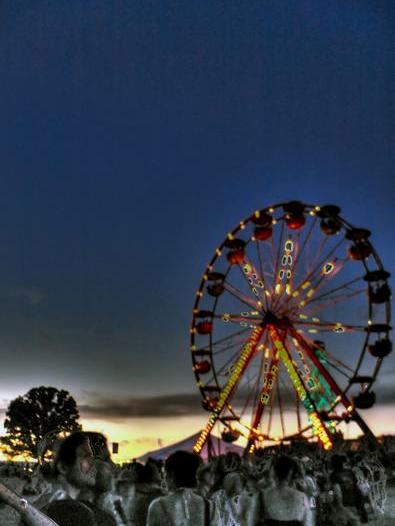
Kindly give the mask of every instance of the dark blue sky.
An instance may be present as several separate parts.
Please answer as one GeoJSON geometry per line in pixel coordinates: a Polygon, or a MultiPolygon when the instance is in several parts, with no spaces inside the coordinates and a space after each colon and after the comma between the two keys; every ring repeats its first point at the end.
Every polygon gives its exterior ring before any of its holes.
{"type": "MultiPolygon", "coordinates": [[[[81,401],[94,400],[96,392],[115,397],[136,396],[195,391],[188,348],[188,332],[195,291],[204,268],[218,244],[233,226],[257,208],[292,198],[316,204],[338,203],[349,222],[372,229],[372,241],[389,271],[394,269],[393,227],[395,219],[394,48],[395,3],[387,1],[356,0],[174,1],[12,0],[0,4],[0,213],[0,323],[1,383],[0,398],[7,399],[41,382],[69,388],[81,401]]],[[[388,376],[395,372],[393,358],[385,365],[388,376]]]]}

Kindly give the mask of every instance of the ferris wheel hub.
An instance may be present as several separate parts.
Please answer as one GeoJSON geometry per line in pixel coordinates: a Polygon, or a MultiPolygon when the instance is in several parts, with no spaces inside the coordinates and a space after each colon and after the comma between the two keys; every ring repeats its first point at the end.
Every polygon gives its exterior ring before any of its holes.
{"type": "Polygon", "coordinates": [[[277,315],[272,311],[268,310],[265,314],[262,321],[261,325],[263,328],[267,328],[268,326],[272,326],[281,330],[285,330],[289,328],[291,324],[289,318],[285,317],[281,317],[277,315]]]}

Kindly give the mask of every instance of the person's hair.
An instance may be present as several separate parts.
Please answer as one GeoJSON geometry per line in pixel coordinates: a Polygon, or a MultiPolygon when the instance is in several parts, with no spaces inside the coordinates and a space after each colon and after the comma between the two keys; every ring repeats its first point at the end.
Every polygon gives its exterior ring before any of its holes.
{"type": "Polygon", "coordinates": [[[204,464],[202,463],[199,467],[197,471],[196,477],[198,482],[203,482],[206,475],[207,474],[211,474],[212,472],[212,468],[210,464],[204,464]]]}
{"type": "Polygon", "coordinates": [[[111,462],[111,455],[108,447],[108,443],[106,437],[102,433],[98,432],[86,431],[85,434],[89,439],[90,445],[94,456],[99,459],[107,462],[111,462]]]}
{"type": "Polygon", "coordinates": [[[158,475],[158,469],[152,462],[144,465],[144,468],[142,472],[141,481],[143,483],[150,484],[157,481],[158,475]]]}
{"type": "Polygon", "coordinates": [[[69,467],[73,465],[75,461],[77,456],[76,451],[79,446],[86,443],[88,441],[88,437],[86,433],[79,431],[74,433],[73,433],[64,439],[60,444],[57,450],[56,455],[54,459],[54,473],[59,474],[58,466],[61,464],[69,467]]]}
{"type": "Polygon", "coordinates": [[[123,474],[123,478],[127,480],[131,483],[141,483],[143,478],[144,469],[144,465],[142,463],[135,461],[128,468],[123,474]]]}
{"type": "Polygon", "coordinates": [[[200,457],[190,452],[179,450],[168,457],[165,463],[165,467],[166,471],[173,481],[176,487],[196,487],[196,475],[200,462],[200,457]]]}
{"type": "Polygon", "coordinates": [[[282,481],[286,479],[290,473],[294,472],[296,468],[296,464],[294,460],[290,457],[285,455],[281,455],[275,459],[273,463],[273,467],[274,473],[278,480],[282,481]]]}

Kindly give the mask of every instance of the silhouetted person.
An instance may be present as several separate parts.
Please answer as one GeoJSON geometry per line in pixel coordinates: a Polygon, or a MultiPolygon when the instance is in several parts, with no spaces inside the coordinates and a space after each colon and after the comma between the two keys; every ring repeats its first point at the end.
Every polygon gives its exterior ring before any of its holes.
{"type": "Polygon", "coordinates": [[[351,526],[359,522],[353,512],[358,513],[362,522],[367,523],[368,521],[366,510],[365,510],[362,496],[358,488],[356,478],[352,470],[346,466],[346,458],[342,455],[333,455],[331,462],[332,472],[330,476],[330,480],[334,496],[334,500],[338,509],[342,509],[345,520],[343,521],[347,526],[351,526]]]}
{"type": "Polygon", "coordinates": [[[166,477],[167,482],[170,493],[153,501],[149,507],[148,514],[147,526],[205,526],[210,524],[210,512],[209,503],[195,492],[196,484],[196,475],[200,462],[200,458],[192,453],[184,451],[177,451],[168,458],[165,463],[166,477]]]}
{"type": "MultiPolygon", "coordinates": [[[[61,442],[58,449],[53,463],[54,479],[54,484],[52,492],[43,495],[34,503],[42,512],[61,526],[116,526],[116,522],[111,515],[104,509],[102,509],[95,503],[77,501],[81,491],[90,490],[96,494],[96,485],[100,479],[101,472],[98,468],[98,461],[105,465],[105,461],[95,460],[88,434],[83,432],[77,432],[70,435],[61,442]]],[[[30,526],[41,526],[40,522],[32,521],[23,517],[23,524],[30,526]]]]}
{"type": "MultiPolygon", "coordinates": [[[[145,526],[147,521],[148,509],[152,501],[165,494],[160,485],[160,477],[154,464],[150,462],[145,465],[138,463],[133,464],[132,476],[129,480],[129,490],[124,492],[123,501],[123,507],[128,523],[134,526],[145,526]]],[[[126,485],[127,482],[127,476],[123,480],[126,485]]]]}
{"type": "Polygon", "coordinates": [[[94,516],[87,506],[81,503],[74,502],[81,488],[87,485],[95,485],[95,471],[92,464],[93,456],[87,436],[82,431],[69,436],[61,443],[54,462],[55,479],[55,486],[52,492],[42,495],[33,505],[13,494],[9,494],[7,499],[7,493],[2,490],[3,499],[21,514],[21,524],[28,526],[48,526],[52,524],[59,524],[59,526],[96,526],[94,516]],[[67,502],[72,503],[69,516],[66,511],[67,502]],[[61,501],[61,512],[57,507],[61,501]],[[92,521],[88,521],[88,516],[92,517],[92,521]],[[55,518],[51,521],[51,515],[55,518]]]}
{"type": "Polygon", "coordinates": [[[273,470],[275,486],[263,491],[263,504],[265,516],[265,520],[264,524],[268,526],[307,526],[308,518],[309,504],[305,495],[301,492],[291,487],[290,481],[296,468],[295,461],[291,458],[287,456],[281,456],[275,459],[273,466],[273,470]]]}

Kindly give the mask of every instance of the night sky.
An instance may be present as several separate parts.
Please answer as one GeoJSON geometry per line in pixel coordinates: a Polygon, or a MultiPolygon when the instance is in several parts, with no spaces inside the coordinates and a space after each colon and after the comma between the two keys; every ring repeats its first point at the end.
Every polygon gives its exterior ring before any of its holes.
{"type": "MultiPolygon", "coordinates": [[[[41,384],[66,388],[76,397],[86,422],[130,443],[162,437],[170,424],[186,434],[195,432],[206,418],[196,394],[189,350],[189,327],[195,292],[207,262],[228,231],[257,208],[296,198],[311,204],[337,203],[350,223],[373,230],[372,241],[388,271],[394,271],[395,132],[394,127],[395,2],[376,0],[298,0],[178,1],[8,0],[0,4],[0,279],[0,405],[4,408],[13,397],[41,384]]],[[[372,411],[378,416],[382,405],[392,409],[395,355],[387,359],[376,389],[379,405],[372,411]]]]}

